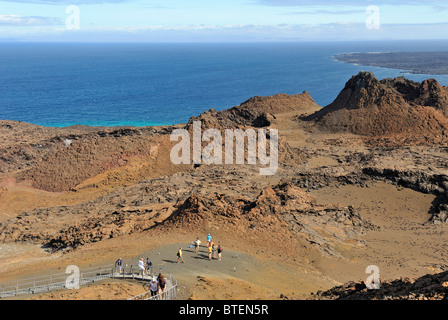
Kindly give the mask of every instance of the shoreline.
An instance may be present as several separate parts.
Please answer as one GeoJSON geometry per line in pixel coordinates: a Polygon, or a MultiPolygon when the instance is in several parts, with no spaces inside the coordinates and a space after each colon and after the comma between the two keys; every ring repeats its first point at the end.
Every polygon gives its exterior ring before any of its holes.
{"type": "Polygon", "coordinates": [[[436,51],[434,52],[357,52],[343,53],[332,56],[333,60],[359,66],[366,66],[401,70],[401,73],[406,74],[432,75],[436,76],[443,75],[448,75],[448,51],[436,51]]]}
{"type": "Polygon", "coordinates": [[[74,124],[64,124],[50,125],[38,124],[33,122],[21,120],[4,119],[0,119],[0,122],[13,122],[20,123],[29,124],[46,128],[55,129],[79,129],[83,128],[94,129],[103,129],[112,128],[116,129],[125,128],[134,128],[139,129],[137,128],[159,127],[174,126],[179,125],[185,123],[175,123],[171,124],[163,123],[153,123],[131,124],[115,124],[107,125],[97,124],[99,125],[91,124],[84,124],[80,123],[74,124]]]}

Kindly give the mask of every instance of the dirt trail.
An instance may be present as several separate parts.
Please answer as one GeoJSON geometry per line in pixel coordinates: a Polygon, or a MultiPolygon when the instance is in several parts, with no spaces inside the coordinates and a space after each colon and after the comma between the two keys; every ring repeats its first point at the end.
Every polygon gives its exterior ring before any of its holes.
{"type": "MultiPolygon", "coordinates": [[[[134,257],[123,256],[125,266],[136,265],[140,257],[149,258],[155,266],[162,267],[176,277],[179,289],[177,299],[239,299],[244,300],[269,299],[299,299],[307,297],[311,291],[317,288],[324,290],[340,284],[317,272],[280,262],[273,262],[248,254],[225,248],[220,261],[215,258],[209,260],[206,248],[202,245],[198,254],[194,253],[194,248],[189,248],[189,243],[177,243],[173,244],[166,244],[156,248],[145,251],[134,257]],[[184,263],[177,263],[176,253],[179,247],[183,247],[183,255],[184,263]]],[[[147,290],[145,285],[136,281],[118,280],[107,280],[94,284],[90,284],[77,290],[59,290],[51,293],[19,297],[23,299],[69,299],[73,300],[84,299],[104,300],[117,299],[123,299],[142,293],[147,290]]],[[[49,274],[50,270],[46,270],[41,274],[49,274]]],[[[60,268],[56,272],[61,272],[60,268]]]]}

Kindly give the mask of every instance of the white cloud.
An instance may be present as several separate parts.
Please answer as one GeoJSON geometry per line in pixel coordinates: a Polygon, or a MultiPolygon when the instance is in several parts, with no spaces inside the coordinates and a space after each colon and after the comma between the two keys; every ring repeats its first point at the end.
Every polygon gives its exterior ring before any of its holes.
{"type": "Polygon", "coordinates": [[[62,24],[61,20],[57,18],[37,16],[30,16],[8,15],[0,15],[0,26],[12,26],[16,27],[21,26],[54,26],[62,24]]]}
{"type": "MultiPolygon", "coordinates": [[[[85,41],[160,42],[227,42],[231,41],[240,42],[295,41],[344,41],[401,39],[405,40],[426,39],[441,39],[446,38],[448,23],[419,25],[386,24],[382,25],[380,30],[370,30],[362,23],[331,23],[316,25],[194,25],[168,26],[157,25],[142,27],[119,27],[83,28],[74,32],[61,28],[40,27],[40,30],[32,29],[28,35],[29,39],[47,41],[85,41]]],[[[0,28],[0,36],[21,36],[22,40],[27,40],[26,32],[15,33],[7,32],[2,33],[0,28]]]]}
{"type": "Polygon", "coordinates": [[[419,5],[430,4],[437,5],[441,1],[431,0],[312,0],[314,1],[306,0],[254,0],[254,3],[257,4],[271,6],[288,6],[292,7],[301,6],[330,6],[334,7],[339,6],[350,6],[387,5],[419,5]]]}
{"type": "Polygon", "coordinates": [[[65,5],[63,6],[71,5],[92,4],[104,4],[108,3],[111,4],[115,4],[129,2],[129,0],[3,0],[3,2],[19,3],[32,4],[55,5],[65,5]]]}

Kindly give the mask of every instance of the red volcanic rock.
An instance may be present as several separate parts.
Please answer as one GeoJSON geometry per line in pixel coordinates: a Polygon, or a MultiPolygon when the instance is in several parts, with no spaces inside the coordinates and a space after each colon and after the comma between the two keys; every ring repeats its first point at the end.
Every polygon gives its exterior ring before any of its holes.
{"type": "Polygon", "coordinates": [[[347,132],[370,137],[389,136],[399,137],[404,136],[419,138],[428,141],[433,141],[447,136],[448,131],[448,93],[447,88],[442,86],[434,79],[425,80],[421,84],[402,78],[379,80],[370,72],[361,72],[357,75],[352,77],[347,83],[336,99],[330,105],[303,119],[315,121],[318,126],[325,130],[332,132],[347,132]]]}

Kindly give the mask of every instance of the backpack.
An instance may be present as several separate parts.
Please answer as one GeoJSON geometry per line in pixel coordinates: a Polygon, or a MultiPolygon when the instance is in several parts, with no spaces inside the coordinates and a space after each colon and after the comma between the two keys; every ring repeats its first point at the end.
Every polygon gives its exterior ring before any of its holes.
{"type": "Polygon", "coordinates": [[[155,281],[151,281],[150,284],[150,290],[153,291],[157,291],[157,282],[155,281]]]}

